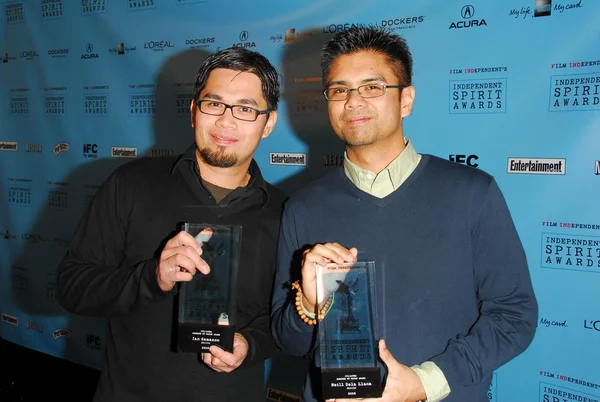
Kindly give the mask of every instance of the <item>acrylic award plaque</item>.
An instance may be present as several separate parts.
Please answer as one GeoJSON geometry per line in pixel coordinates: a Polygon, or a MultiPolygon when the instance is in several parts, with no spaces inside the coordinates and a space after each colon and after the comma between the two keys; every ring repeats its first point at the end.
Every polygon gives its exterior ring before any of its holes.
{"type": "Polygon", "coordinates": [[[320,348],[322,390],[324,399],[381,397],[382,392],[381,378],[378,361],[378,346],[375,340],[376,311],[375,300],[374,261],[360,261],[355,263],[337,264],[329,264],[317,267],[318,332],[320,348]]]}
{"type": "Polygon", "coordinates": [[[235,288],[239,262],[240,245],[242,226],[213,225],[185,223],[183,229],[194,237],[203,250],[201,256],[210,268],[210,273],[206,276],[197,270],[191,282],[181,282],[179,293],[177,340],[178,350],[182,352],[194,352],[201,353],[208,352],[211,345],[216,345],[232,353],[236,319],[235,288]]]}

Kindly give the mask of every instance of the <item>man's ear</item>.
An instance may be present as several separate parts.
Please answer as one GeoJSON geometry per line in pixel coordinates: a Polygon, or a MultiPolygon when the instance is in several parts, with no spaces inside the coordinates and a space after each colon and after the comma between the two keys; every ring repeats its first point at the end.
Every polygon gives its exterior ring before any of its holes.
{"type": "Polygon", "coordinates": [[[261,137],[261,138],[265,138],[269,136],[271,133],[276,123],[278,115],[277,111],[272,111],[270,112],[269,113],[268,118],[263,129],[263,133],[261,137]]]}
{"type": "Polygon", "coordinates": [[[412,86],[408,86],[402,90],[401,99],[401,117],[403,118],[409,116],[412,112],[415,96],[415,88],[412,86]]]}
{"type": "Polygon", "coordinates": [[[195,117],[197,112],[196,101],[192,99],[191,103],[190,104],[190,111],[191,125],[193,129],[195,126],[195,117]]]}

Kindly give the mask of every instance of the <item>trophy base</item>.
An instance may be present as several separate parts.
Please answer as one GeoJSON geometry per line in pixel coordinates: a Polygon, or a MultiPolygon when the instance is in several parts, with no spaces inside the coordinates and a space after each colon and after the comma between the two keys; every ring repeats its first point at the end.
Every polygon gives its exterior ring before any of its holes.
{"type": "Polygon", "coordinates": [[[232,353],[233,349],[233,342],[235,331],[235,326],[230,326],[203,324],[180,324],[178,328],[178,351],[183,352],[208,353],[210,345],[215,345],[220,347],[226,351],[232,353]]]}
{"type": "Polygon", "coordinates": [[[321,375],[323,399],[348,398],[374,398],[381,397],[382,393],[381,380],[380,372],[378,368],[372,368],[357,367],[357,368],[321,369],[321,375]]]}

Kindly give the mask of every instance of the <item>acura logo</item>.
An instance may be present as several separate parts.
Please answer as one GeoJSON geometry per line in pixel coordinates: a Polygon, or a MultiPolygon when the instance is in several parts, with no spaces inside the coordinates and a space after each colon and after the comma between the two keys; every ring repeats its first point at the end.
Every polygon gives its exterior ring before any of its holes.
{"type": "Polygon", "coordinates": [[[91,53],[93,50],[93,45],[91,44],[87,44],[86,48],[86,52],[89,53],[91,53]]]}
{"type": "Polygon", "coordinates": [[[471,19],[474,14],[474,7],[471,5],[465,5],[461,10],[461,15],[463,19],[471,19]]]}
{"type": "Polygon", "coordinates": [[[244,42],[245,41],[248,39],[248,31],[241,31],[240,35],[239,36],[240,41],[244,42]]]}

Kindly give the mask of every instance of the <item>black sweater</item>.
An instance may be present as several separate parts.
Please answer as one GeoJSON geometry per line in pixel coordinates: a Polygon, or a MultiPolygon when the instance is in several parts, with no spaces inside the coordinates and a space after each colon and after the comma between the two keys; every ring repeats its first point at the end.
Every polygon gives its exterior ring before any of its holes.
{"type": "Polygon", "coordinates": [[[269,329],[269,305],[275,267],[276,248],[281,211],[284,200],[283,194],[264,180],[256,163],[252,161],[250,168],[251,179],[247,187],[236,189],[218,204],[201,184],[193,145],[179,157],[136,160],[117,169],[100,188],[77,228],[67,253],[58,268],[58,298],[62,306],[72,313],[109,318],[109,329],[103,367],[94,401],[208,401],[212,402],[240,400],[242,394],[245,401],[264,401],[264,361],[276,351],[269,329]],[[177,287],[165,294],[158,286],[156,275],[157,260],[166,241],[179,231],[183,222],[243,225],[237,295],[237,329],[249,342],[249,352],[241,367],[229,374],[215,372],[203,364],[196,353],[178,353],[174,351],[177,299],[177,287]]]}

